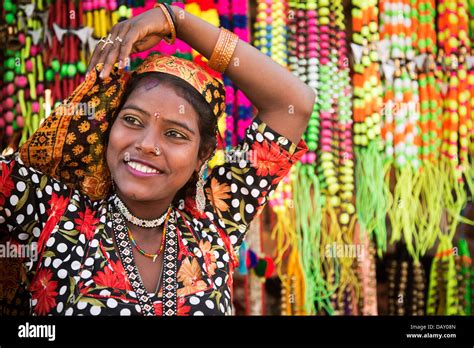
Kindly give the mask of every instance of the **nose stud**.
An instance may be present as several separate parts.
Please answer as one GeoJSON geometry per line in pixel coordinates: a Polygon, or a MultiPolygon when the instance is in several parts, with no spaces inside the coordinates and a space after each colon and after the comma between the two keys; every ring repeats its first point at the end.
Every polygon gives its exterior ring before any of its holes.
{"type": "Polygon", "coordinates": [[[155,155],[158,156],[161,154],[160,148],[157,146],[156,145],[154,149],[155,151],[155,155]]]}

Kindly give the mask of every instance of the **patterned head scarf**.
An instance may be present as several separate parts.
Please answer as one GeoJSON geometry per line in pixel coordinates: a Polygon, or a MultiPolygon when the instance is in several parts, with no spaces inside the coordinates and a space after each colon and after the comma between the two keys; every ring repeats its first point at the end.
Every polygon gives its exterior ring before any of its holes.
{"type": "MultiPolygon", "coordinates": [[[[69,98],[59,105],[20,149],[20,156],[25,164],[61,181],[71,187],[76,188],[94,200],[105,198],[111,186],[111,177],[106,161],[106,143],[110,126],[117,114],[127,83],[133,75],[151,72],[159,72],[173,75],[186,81],[202,95],[217,120],[225,111],[225,90],[223,84],[212,76],[201,67],[190,61],[172,56],[155,55],[150,56],[131,73],[120,71],[115,66],[108,78],[101,80],[98,76],[104,65],[99,64],[87,75],[85,81],[76,88],[69,98]]],[[[216,139],[220,135],[216,128],[216,139]]]]}

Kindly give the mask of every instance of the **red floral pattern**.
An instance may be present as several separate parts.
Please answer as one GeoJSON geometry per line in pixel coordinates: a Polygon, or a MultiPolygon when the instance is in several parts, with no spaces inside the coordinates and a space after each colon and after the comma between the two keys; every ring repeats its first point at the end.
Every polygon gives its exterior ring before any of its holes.
{"type": "Polygon", "coordinates": [[[51,234],[53,229],[57,224],[59,220],[63,214],[69,202],[69,198],[63,196],[59,196],[55,193],[53,193],[48,203],[50,207],[47,211],[48,219],[44,228],[39,238],[38,243],[38,251],[42,251],[45,243],[49,238],[51,234]]]}
{"type": "Polygon", "coordinates": [[[99,221],[99,219],[95,217],[96,213],[89,208],[85,208],[87,209],[83,212],[78,213],[79,217],[74,220],[77,230],[82,234],[84,234],[87,240],[91,240],[95,232],[96,226],[99,221]]]}
{"type": "Polygon", "coordinates": [[[126,278],[125,272],[122,265],[120,261],[115,262],[111,261],[110,264],[103,268],[103,270],[98,272],[93,278],[94,281],[97,286],[105,287],[122,290],[131,290],[130,284],[126,278]]]}
{"type": "Polygon", "coordinates": [[[32,299],[38,301],[34,308],[35,313],[40,315],[44,315],[50,312],[53,307],[56,306],[56,297],[59,293],[56,291],[58,282],[53,280],[53,273],[48,269],[41,269],[37,274],[34,281],[31,285],[29,289],[32,295],[32,299]]]}
{"type": "Polygon", "coordinates": [[[15,162],[13,162],[9,165],[5,163],[2,163],[2,170],[0,178],[0,206],[3,206],[5,203],[5,199],[10,196],[11,192],[14,187],[13,181],[10,176],[11,172],[11,170],[10,166],[14,166],[15,162]]]}

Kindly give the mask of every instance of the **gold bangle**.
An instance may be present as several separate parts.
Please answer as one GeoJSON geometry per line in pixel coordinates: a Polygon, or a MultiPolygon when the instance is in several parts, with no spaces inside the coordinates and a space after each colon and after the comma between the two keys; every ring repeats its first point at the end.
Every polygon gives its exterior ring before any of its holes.
{"type": "Polygon", "coordinates": [[[239,38],[237,35],[232,32],[228,31],[228,43],[224,51],[224,58],[222,68],[223,73],[228,67],[231,61],[233,55],[235,51],[239,38]]]}
{"type": "Polygon", "coordinates": [[[159,3],[158,3],[154,5],[154,9],[155,8],[159,7],[162,11],[163,12],[170,27],[170,33],[171,37],[164,37],[165,42],[166,42],[171,45],[175,43],[176,39],[176,29],[173,22],[172,18],[167,9],[163,4],[159,3]]]}
{"type": "Polygon", "coordinates": [[[218,39],[210,58],[208,64],[209,67],[216,71],[218,71],[216,67],[217,67],[217,60],[220,59],[220,53],[225,40],[225,36],[223,32],[223,30],[221,30],[219,34],[218,39]]]}
{"type": "Polygon", "coordinates": [[[222,43],[218,50],[216,54],[217,56],[216,63],[212,66],[215,66],[216,71],[224,73],[228,66],[235,50],[236,45],[238,41],[238,37],[233,33],[225,29],[222,30],[223,38],[222,43]]]}
{"type": "Polygon", "coordinates": [[[219,72],[224,73],[228,66],[234,53],[239,39],[237,35],[227,29],[221,28],[218,40],[208,63],[208,66],[214,70],[219,72]]]}

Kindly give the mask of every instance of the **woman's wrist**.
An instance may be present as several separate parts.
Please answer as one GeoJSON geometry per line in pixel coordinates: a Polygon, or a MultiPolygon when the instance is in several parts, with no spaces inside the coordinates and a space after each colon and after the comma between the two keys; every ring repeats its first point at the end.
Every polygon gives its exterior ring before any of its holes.
{"type": "Polygon", "coordinates": [[[172,10],[174,14],[176,22],[175,28],[176,32],[176,37],[179,37],[180,31],[181,25],[182,27],[182,22],[185,16],[185,10],[179,6],[171,5],[170,7],[172,10]]]}
{"type": "MultiPolygon", "coordinates": [[[[161,26],[157,28],[156,29],[155,33],[162,36],[170,36],[171,32],[171,28],[169,23],[166,17],[164,17],[164,21],[161,22],[161,26]]],[[[162,10],[159,6],[149,10],[150,11],[154,11],[154,14],[155,12],[157,16],[165,16],[162,10]]],[[[156,24],[160,24],[159,22],[156,24]]]]}

